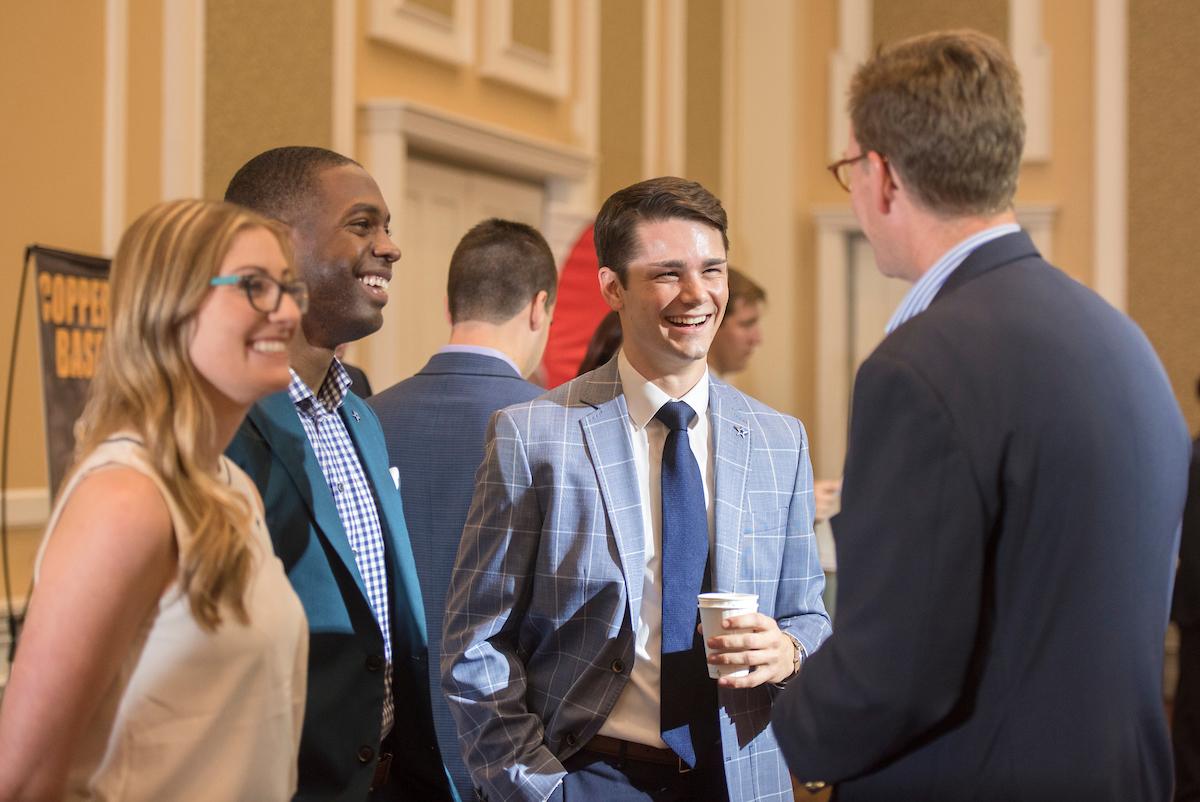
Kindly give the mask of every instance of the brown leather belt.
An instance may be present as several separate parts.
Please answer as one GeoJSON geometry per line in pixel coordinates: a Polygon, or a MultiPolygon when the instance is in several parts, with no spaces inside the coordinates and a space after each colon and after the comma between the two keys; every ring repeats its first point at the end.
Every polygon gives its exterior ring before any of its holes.
{"type": "Polygon", "coordinates": [[[672,750],[653,747],[648,745],[618,739],[596,734],[582,749],[605,755],[635,761],[676,767],[681,774],[692,770],[672,750]]]}

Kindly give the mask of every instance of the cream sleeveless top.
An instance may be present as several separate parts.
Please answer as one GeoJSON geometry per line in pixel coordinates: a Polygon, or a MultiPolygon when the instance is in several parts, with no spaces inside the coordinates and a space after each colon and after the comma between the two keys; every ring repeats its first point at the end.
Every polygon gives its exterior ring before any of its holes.
{"type": "MultiPolygon", "coordinates": [[[[101,700],[95,715],[80,734],[69,772],[66,799],[141,801],[288,800],[297,786],[297,758],[305,698],[308,632],[303,610],[270,543],[259,493],[244,471],[222,456],[219,474],[247,500],[253,513],[252,529],[247,533],[255,559],[246,595],[249,624],[243,626],[231,612],[222,613],[222,623],[213,634],[199,628],[177,583],[172,583],[141,627],[112,684],[100,691],[101,700]]],[[[82,477],[95,470],[116,466],[131,467],[155,481],[169,509],[180,554],[187,551],[190,535],[175,504],[135,438],[118,435],[106,441],[84,460],[59,498],[46,531],[49,541],[65,502],[82,477]]],[[[38,570],[46,545],[44,541],[36,559],[38,570]]]]}

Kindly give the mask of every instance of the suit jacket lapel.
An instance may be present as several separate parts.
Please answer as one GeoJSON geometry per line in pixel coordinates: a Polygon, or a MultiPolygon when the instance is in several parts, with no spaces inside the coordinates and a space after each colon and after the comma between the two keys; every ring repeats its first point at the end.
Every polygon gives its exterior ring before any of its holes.
{"type": "Polygon", "coordinates": [[[377,426],[371,426],[375,419],[374,414],[361,399],[347,395],[340,411],[343,420],[358,453],[364,473],[375,495],[381,523],[392,561],[394,584],[392,597],[404,604],[393,610],[393,619],[399,624],[401,614],[407,612],[416,626],[415,631],[409,633],[412,639],[427,645],[425,613],[417,579],[411,545],[399,493],[388,470],[388,457],[377,426]]]}
{"type": "Polygon", "coordinates": [[[751,453],[751,438],[756,436],[751,427],[750,410],[741,394],[722,382],[710,379],[709,413],[715,468],[713,500],[714,510],[714,564],[711,570],[714,591],[729,592],[734,590],[738,575],[745,494],[751,453]]]}
{"type": "Polygon", "coordinates": [[[600,493],[615,540],[628,592],[630,621],[636,621],[640,613],[645,561],[643,522],[638,478],[628,431],[628,410],[618,377],[615,360],[597,372],[594,380],[583,385],[579,400],[595,409],[580,420],[584,440],[597,477],[600,493]]]}
{"type": "Polygon", "coordinates": [[[273,452],[290,476],[297,492],[309,509],[319,533],[337,554],[353,577],[364,599],[368,598],[365,586],[327,483],[314,450],[309,442],[292,401],[285,391],[265,398],[251,409],[249,417],[270,445],[273,452]]]}

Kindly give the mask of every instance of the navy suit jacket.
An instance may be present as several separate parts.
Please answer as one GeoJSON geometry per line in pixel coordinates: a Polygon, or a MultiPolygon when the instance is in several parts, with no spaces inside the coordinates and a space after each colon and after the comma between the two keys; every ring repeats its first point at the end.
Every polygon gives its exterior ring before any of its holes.
{"type": "MultiPolygon", "coordinates": [[[[253,479],[264,499],[271,539],[308,617],[310,640],[306,706],[299,757],[298,800],[366,800],[379,748],[384,693],[382,637],[332,495],[287,391],[263,399],[251,409],[226,453],[253,479]]],[[[340,412],[374,492],[385,544],[392,613],[394,726],[392,732],[394,755],[390,782],[374,798],[456,799],[439,756],[431,718],[424,614],[399,494],[388,472],[387,457],[376,417],[361,399],[348,392],[340,412]]]]}
{"type": "Polygon", "coordinates": [[[1166,800],[1172,787],[1171,756],[1161,694],[1164,641],[1189,453],[1189,436],[1164,370],[1146,337],[1130,319],[1042,259],[1025,233],[1014,233],[982,245],[953,273],[929,308],[894,331],[865,362],[856,377],[841,512],[833,521],[839,564],[836,631],[775,701],[772,719],[780,744],[797,779],[838,781],[837,800],[1166,800]]]}
{"type": "MultiPolygon", "coordinates": [[[[507,363],[495,357],[466,353],[438,353],[417,374],[375,395],[367,402],[378,414],[386,440],[390,464],[399,469],[401,491],[428,622],[431,688],[440,688],[440,644],[447,591],[460,539],[474,491],[476,471],[482,461],[488,420],[497,409],[536,398],[544,389],[522,379],[507,363]]],[[[434,720],[443,756],[462,796],[473,797],[473,784],[462,759],[455,724],[441,692],[433,693],[434,720]]]]}

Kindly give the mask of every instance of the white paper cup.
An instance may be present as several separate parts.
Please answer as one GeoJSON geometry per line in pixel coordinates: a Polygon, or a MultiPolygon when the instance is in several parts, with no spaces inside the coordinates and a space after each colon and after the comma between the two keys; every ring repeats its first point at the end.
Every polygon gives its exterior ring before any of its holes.
{"type": "MultiPolygon", "coordinates": [[[[697,596],[706,656],[712,655],[713,651],[708,645],[708,639],[739,630],[728,630],[723,625],[723,620],[730,617],[757,612],[758,608],[758,595],[746,593],[702,593],[697,596]]],[[[750,671],[749,666],[718,665],[708,664],[709,676],[715,679],[722,677],[736,677],[748,675],[750,671]]]]}

